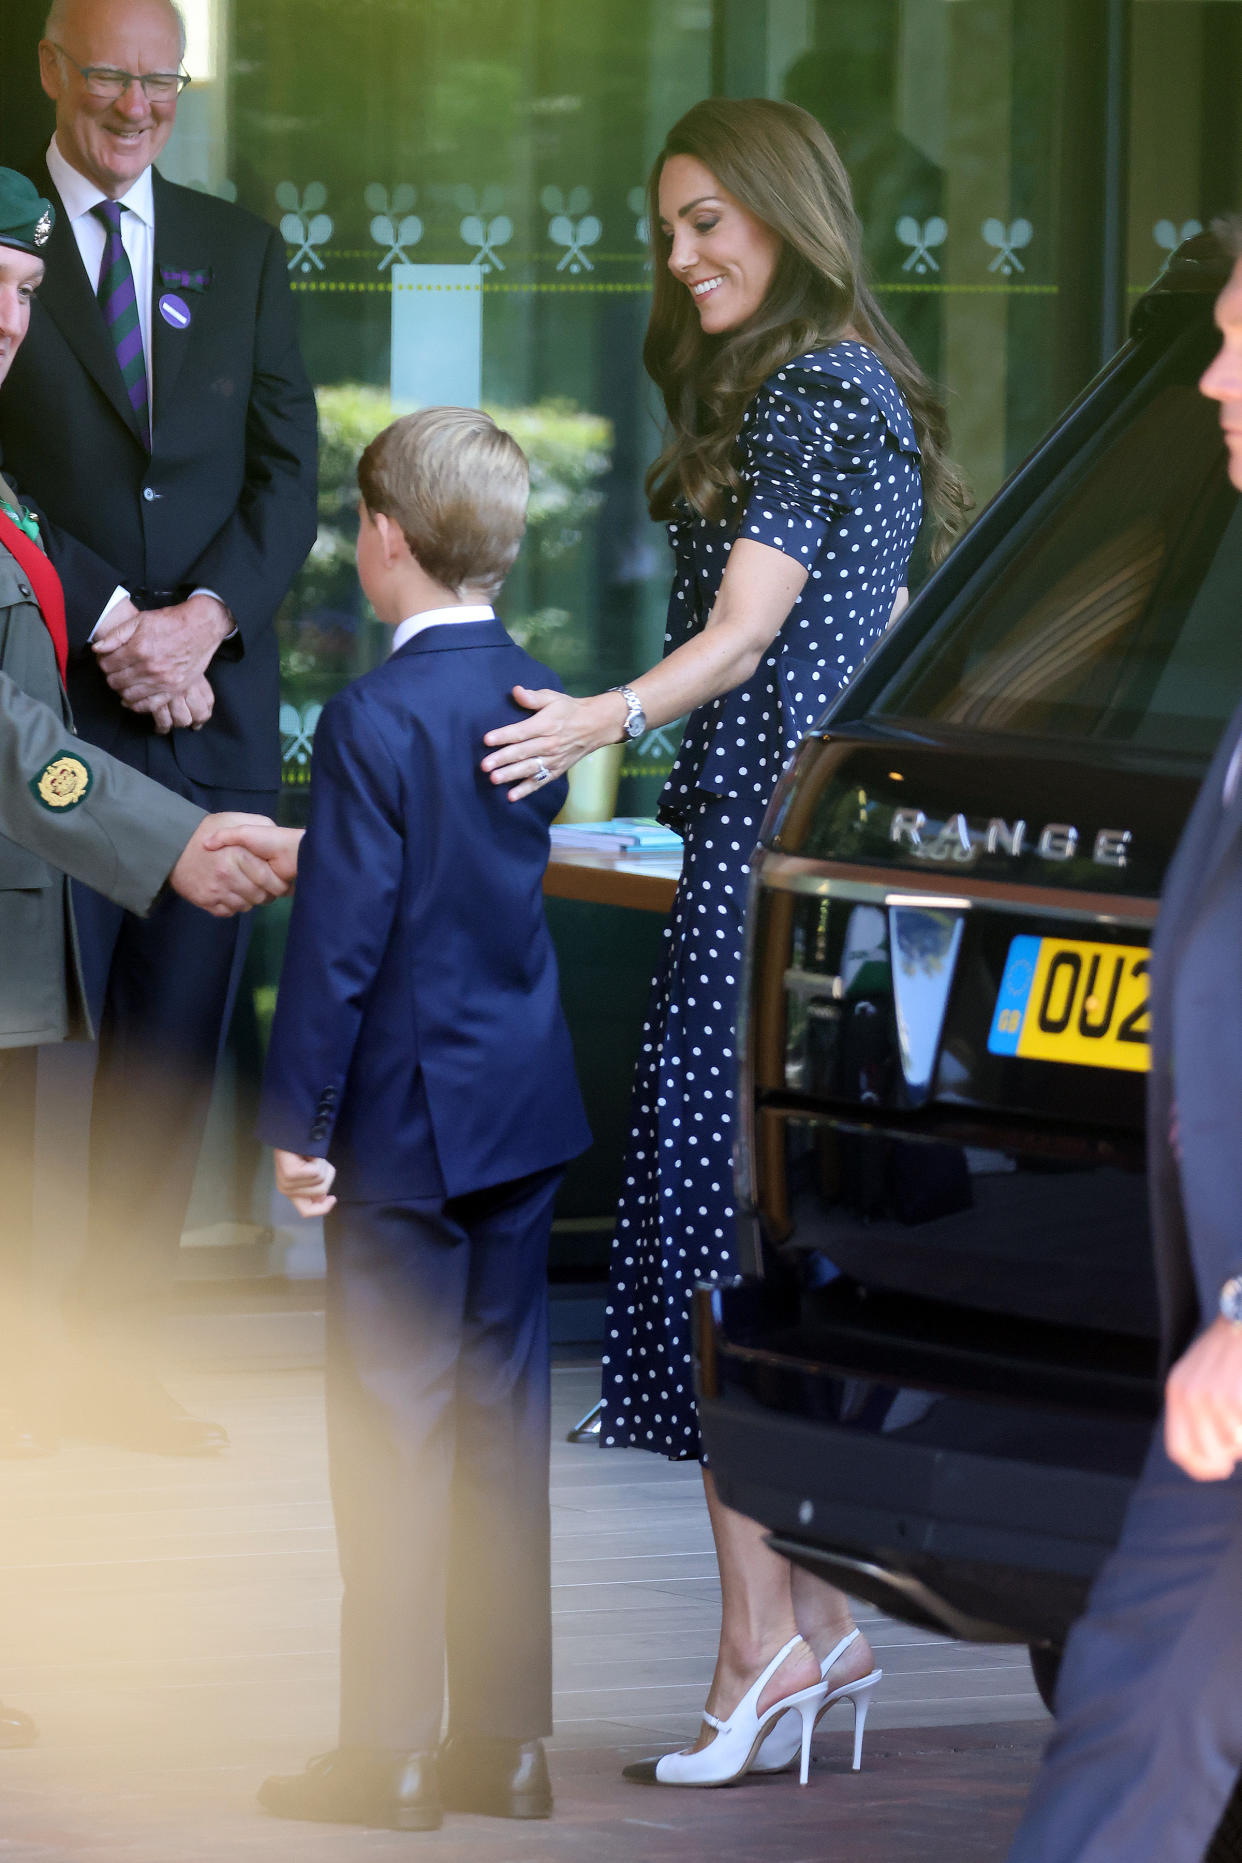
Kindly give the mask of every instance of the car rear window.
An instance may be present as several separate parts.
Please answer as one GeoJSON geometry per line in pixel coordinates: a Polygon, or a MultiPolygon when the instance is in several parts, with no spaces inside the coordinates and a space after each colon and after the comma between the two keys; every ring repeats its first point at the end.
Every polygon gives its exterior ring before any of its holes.
{"type": "Polygon", "coordinates": [[[1209,756],[1242,694],[1242,502],[1229,484],[1217,409],[1198,394],[1194,379],[1210,353],[1197,344],[1186,349],[1185,380],[1163,378],[1120,428],[1102,438],[1062,498],[1003,559],[986,594],[968,596],[934,626],[869,709],[882,715],[937,721],[964,729],[1056,739],[1070,737],[1209,756]]]}

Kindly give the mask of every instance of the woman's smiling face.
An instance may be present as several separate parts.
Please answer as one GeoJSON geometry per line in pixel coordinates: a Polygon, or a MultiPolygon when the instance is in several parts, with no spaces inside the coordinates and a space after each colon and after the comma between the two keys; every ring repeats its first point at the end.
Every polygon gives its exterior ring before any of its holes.
{"type": "Polygon", "coordinates": [[[759,310],[770,288],[781,249],[781,237],[728,193],[704,165],[688,155],[669,156],[661,171],[658,190],[661,230],[670,243],[667,261],[671,273],[691,291],[704,333],[718,335],[738,328],[759,310]]]}

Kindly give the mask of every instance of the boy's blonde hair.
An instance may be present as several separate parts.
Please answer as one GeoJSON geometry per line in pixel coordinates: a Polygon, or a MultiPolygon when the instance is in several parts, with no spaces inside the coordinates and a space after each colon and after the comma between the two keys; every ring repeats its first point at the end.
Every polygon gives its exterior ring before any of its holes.
{"type": "Polygon", "coordinates": [[[529,485],[529,465],[520,445],[481,410],[445,406],[426,408],[396,420],[371,441],[359,461],[357,476],[362,499],[372,516],[383,513],[399,526],[412,552],[427,575],[455,593],[474,588],[490,598],[498,592],[518,552],[525,528],[529,485]]]}

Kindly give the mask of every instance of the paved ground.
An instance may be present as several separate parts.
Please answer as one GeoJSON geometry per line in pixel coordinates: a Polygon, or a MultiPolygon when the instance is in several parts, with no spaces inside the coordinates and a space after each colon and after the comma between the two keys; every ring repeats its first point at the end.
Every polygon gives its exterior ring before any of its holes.
{"type": "MultiPolygon", "coordinates": [[[[783,1776],[712,1794],[646,1790],[619,1781],[619,1765],[691,1733],[710,1672],[718,1612],[713,1560],[697,1471],[643,1455],[558,1443],[554,1453],[557,1817],[545,1826],[455,1818],[438,1834],[410,1836],[278,1824],[252,1805],[257,1781],[333,1744],[336,1583],[315,1371],[300,1369],[200,1373],[180,1380],[179,1394],[228,1425],[236,1447],[225,1457],[194,1464],[76,1446],[41,1464],[0,1464],[0,1679],[5,1697],[36,1712],[44,1738],[29,1752],[0,1754],[0,1858],[53,1863],[248,1863],[275,1857],[327,1863],[426,1855],[451,1863],[621,1863],[625,1860],[731,1863],[1000,1863],[1047,1726],[1021,1650],[955,1645],[865,1612],[885,1678],[870,1724],[862,1774],[848,1773],[848,1710],[821,1729],[810,1788],[783,1776]]],[[[554,1380],[560,1431],[589,1403],[598,1373],[559,1367],[554,1380]]]]}

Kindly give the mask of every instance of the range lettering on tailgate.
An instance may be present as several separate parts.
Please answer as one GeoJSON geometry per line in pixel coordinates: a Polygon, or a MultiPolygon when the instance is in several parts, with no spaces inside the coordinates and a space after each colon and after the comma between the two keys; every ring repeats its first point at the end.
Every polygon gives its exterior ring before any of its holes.
{"type": "Polygon", "coordinates": [[[1144,1072],[1150,1067],[1148,1008],[1148,950],[1140,947],[1021,935],[1011,942],[987,1044],[992,1054],[1144,1072]]]}
{"type": "MultiPolygon", "coordinates": [[[[1087,851],[1076,825],[1050,822],[1036,832],[1022,818],[1011,821],[992,816],[983,827],[973,824],[963,812],[952,813],[941,820],[931,820],[921,808],[898,807],[892,811],[888,840],[923,861],[971,866],[983,855],[1019,858],[1028,850],[1043,860],[1064,863],[1087,851]]],[[[1127,829],[1100,828],[1091,842],[1091,861],[1104,867],[1122,869],[1128,865],[1133,836],[1127,829]]]]}

